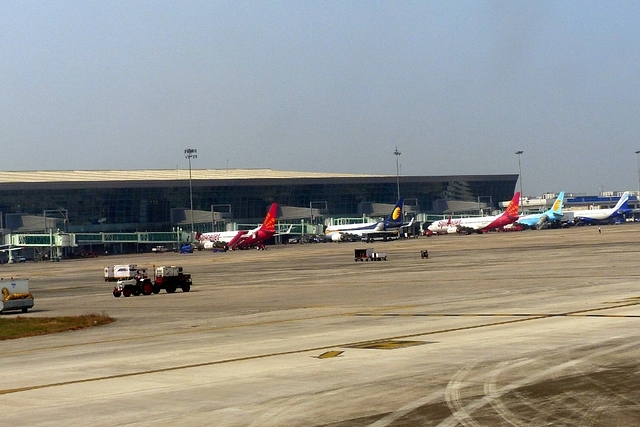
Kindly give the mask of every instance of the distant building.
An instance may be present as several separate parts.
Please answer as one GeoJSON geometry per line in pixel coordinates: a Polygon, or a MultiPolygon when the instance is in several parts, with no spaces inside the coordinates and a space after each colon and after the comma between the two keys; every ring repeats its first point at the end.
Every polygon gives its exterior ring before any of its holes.
{"type": "MultiPolygon", "coordinates": [[[[70,232],[107,232],[162,231],[178,226],[189,229],[191,220],[189,170],[151,170],[115,171],[46,171],[0,172],[0,227],[6,232],[33,232],[56,228],[70,232]]],[[[289,218],[312,218],[317,221],[320,216],[378,215],[373,209],[380,204],[393,204],[397,199],[397,175],[377,175],[295,172],[261,169],[192,170],[193,215],[194,229],[209,232],[217,221],[245,223],[261,222],[269,205],[276,201],[289,218]]],[[[497,208],[500,201],[509,200],[513,196],[518,175],[399,176],[400,191],[410,212],[441,213],[442,200],[483,204],[497,208]]]]}

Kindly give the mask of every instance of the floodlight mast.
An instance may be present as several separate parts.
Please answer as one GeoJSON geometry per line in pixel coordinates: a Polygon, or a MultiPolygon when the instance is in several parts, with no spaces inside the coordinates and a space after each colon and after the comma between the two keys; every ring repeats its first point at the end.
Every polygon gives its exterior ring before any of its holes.
{"type": "Polygon", "coordinates": [[[521,210],[522,213],[524,213],[524,208],[522,205],[523,195],[522,186],[522,182],[521,161],[521,156],[523,152],[524,151],[520,150],[515,152],[515,153],[518,157],[519,172],[520,190],[519,211],[521,210]]]}
{"type": "Polygon", "coordinates": [[[398,150],[397,145],[393,154],[396,156],[396,174],[397,188],[398,200],[400,199],[400,195],[399,178],[399,157],[401,154],[398,150]]]}
{"type": "Polygon", "coordinates": [[[193,208],[193,200],[192,181],[192,177],[191,158],[197,158],[197,149],[188,148],[184,150],[185,156],[188,160],[189,170],[189,180],[190,202],[190,217],[191,229],[190,231],[193,236],[194,229],[193,208]]]}

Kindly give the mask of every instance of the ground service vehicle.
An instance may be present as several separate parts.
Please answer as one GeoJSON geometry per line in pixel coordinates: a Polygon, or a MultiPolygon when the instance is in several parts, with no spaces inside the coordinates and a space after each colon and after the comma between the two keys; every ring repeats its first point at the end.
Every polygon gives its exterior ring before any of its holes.
{"type": "Polygon", "coordinates": [[[125,265],[116,265],[112,266],[104,267],[104,280],[107,282],[115,282],[121,280],[134,278],[138,273],[138,269],[136,264],[129,264],[125,265]]]}
{"type": "Polygon", "coordinates": [[[114,297],[119,297],[123,295],[126,297],[142,295],[158,294],[161,289],[165,289],[167,293],[174,293],[179,287],[184,292],[189,292],[192,283],[190,274],[185,274],[182,267],[178,266],[162,266],[154,268],[154,280],[148,277],[145,269],[138,269],[139,273],[132,278],[122,279],[118,281],[113,290],[114,297]]]}
{"type": "Polygon", "coordinates": [[[127,297],[132,295],[137,296],[141,294],[146,295],[150,295],[153,291],[153,283],[147,274],[146,269],[137,269],[136,274],[132,277],[118,280],[113,290],[114,297],[120,297],[121,294],[127,297]]]}
{"type": "Polygon", "coordinates": [[[155,282],[153,286],[153,292],[158,293],[161,289],[165,289],[167,293],[174,293],[177,288],[181,288],[183,292],[189,292],[192,283],[190,274],[185,274],[182,267],[176,266],[164,266],[155,268],[155,282]]]}
{"type": "Polygon", "coordinates": [[[354,257],[356,262],[359,261],[376,261],[387,260],[387,254],[383,252],[374,252],[372,248],[368,248],[364,249],[355,249],[355,253],[354,257]]]}
{"type": "Polygon", "coordinates": [[[6,280],[0,277],[0,286],[2,293],[0,296],[0,313],[13,310],[20,310],[24,313],[34,306],[34,297],[29,291],[29,286],[28,279],[14,279],[6,280]]]}

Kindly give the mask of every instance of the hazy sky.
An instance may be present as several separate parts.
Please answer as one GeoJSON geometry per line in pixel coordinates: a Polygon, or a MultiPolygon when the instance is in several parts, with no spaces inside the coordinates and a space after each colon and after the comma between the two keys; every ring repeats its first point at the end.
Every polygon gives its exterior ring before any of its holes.
{"type": "Polygon", "coordinates": [[[497,174],[518,172],[517,150],[521,150],[524,194],[560,191],[594,194],[601,190],[637,190],[640,133],[640,2],[634,1],[313,1],[13,1],[0,2],[0,170],[145,169],[187,168],[184,148],[198,149],[193,168],[269,168],[285,170],[385,174],[396,174],[395,146],[400,152],[400,175],[497,174]]]}

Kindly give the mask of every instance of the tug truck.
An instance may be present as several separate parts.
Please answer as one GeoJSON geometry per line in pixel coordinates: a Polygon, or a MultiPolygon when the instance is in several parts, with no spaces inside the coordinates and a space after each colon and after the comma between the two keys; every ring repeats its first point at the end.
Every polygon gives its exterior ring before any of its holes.
{"type": "Polygon", "coordinates": [[[177,288],[181,288],[183,292],[189,292],[192,283],[190,274],[185,274],[182,267],[178,266],[163,266],[155,268],[155,280],[153,286],[153,293],[158,293],[161,289],[165,289],[167,293],[174,293],[177,288]]]}
{"type": "Polygon", "coordinates": [[[137,269],[131,278],[126,278],[118,280],[113,290],[114,297],[119,297],[123,295],[128,298],[132,295],[137,296],[141,294],[146,295],[150,295],[153,291],[153,283],[149,277],[148,277],[146,269],[142,268],[143,269],[137,269]]]}

